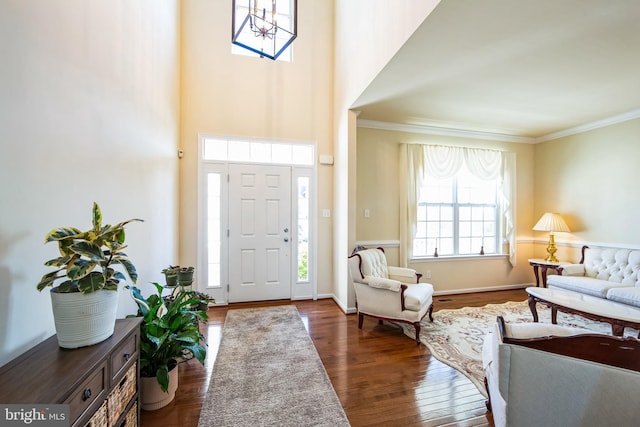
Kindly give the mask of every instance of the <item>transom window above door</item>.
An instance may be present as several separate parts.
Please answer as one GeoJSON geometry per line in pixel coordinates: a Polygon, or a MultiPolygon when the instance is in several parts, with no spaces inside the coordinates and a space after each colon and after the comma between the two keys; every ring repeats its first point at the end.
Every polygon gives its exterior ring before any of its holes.
{"type": "Polygon", "coordinates": [[[284,141],[271,141],[244,139],[213,137],[205,137],[203,140],[203,160],[261,163],[291,165],[309,166],[313,165],[314,159],[314,146],[309,144],[292,143],[284,141]]]}

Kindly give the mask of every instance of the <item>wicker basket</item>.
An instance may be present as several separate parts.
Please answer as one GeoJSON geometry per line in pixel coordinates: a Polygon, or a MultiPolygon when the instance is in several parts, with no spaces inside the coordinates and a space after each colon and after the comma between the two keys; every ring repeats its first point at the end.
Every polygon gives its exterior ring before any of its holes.
{"type": "Polygon", "coordinates": [[[108,427],[107,412],[107,401],[105,400],[98,410],[93,415],[85,426],[86,427],[108,427]]]}
{"type": "Polygon", "coordinates": [[[123,413],[127,405],[135,394],[137,389],[137,365],[135,362],[128,370],[122,380],[111,392],[108,397],[108,415],[109,427],[113,427],[119,418],[123,413]]]}
{"type": "Polygon", "coordinates": [[[138,425],[138,418],[137,420],[138,413],[137,406],[137,402],[135,402],[133,406],[130,409],[126,416],[125,420],[124,427],[137,427],[138,425]]]}

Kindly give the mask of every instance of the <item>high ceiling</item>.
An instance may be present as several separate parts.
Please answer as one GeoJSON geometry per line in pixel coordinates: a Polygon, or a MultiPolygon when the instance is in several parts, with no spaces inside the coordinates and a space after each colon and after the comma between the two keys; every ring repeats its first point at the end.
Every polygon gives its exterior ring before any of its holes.
{"type": "Polygon", "coordinates": [[[443,0],[439,4],[357,100],[352,109],[361,111],[357,119],[514,136],[535,141],[563,131],[618,116],[640,118],[640,0],[443,0]]]}

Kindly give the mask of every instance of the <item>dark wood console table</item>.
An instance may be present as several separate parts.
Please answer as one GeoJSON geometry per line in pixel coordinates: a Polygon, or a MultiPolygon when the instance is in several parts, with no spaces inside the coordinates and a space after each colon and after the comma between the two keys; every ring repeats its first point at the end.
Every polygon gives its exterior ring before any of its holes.
{"type": "Polygon", "coordinates": [[[139,326],[141,318],[117,319],[113,335],[105,341],[91,346],[74,349],[65,349],[58,346],[57,337],[54,335],[12,361],[0,368],[0,402],[4,404],[68,404],[70,413],[70,425],[74,427],[87,425],[130,426],[139,426],[139,326]]]}

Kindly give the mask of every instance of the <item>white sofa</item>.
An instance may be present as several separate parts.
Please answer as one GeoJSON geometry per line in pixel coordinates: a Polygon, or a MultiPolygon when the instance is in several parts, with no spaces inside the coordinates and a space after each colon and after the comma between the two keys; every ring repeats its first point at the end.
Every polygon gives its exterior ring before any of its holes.
{"type": "Polygon", "coordinates": [[[590,333],[586,330],[548,324],[531,323],[507,324],[499,317],[494,327],[485,337],[482,358],[490,400],[487,406],[492,410],[495,427],[548,426],[640,426],[640,407],[637,403],[637,392],[640,388],[640,342],[632,338],[622,338],[590,333]],[[606,352],[602,351],[603,346],[607,348],[606,352]]]}
{"type": "Polygon", "coordinates": [[[561,275],[547,275],[547,286],[551,288],[558,288],[590,295],[629,305],[640,308],[640,250],[605,248],[590,248],[586,245],[582,249],[582,258],[579,264],[561,264],[561,275]]]}

